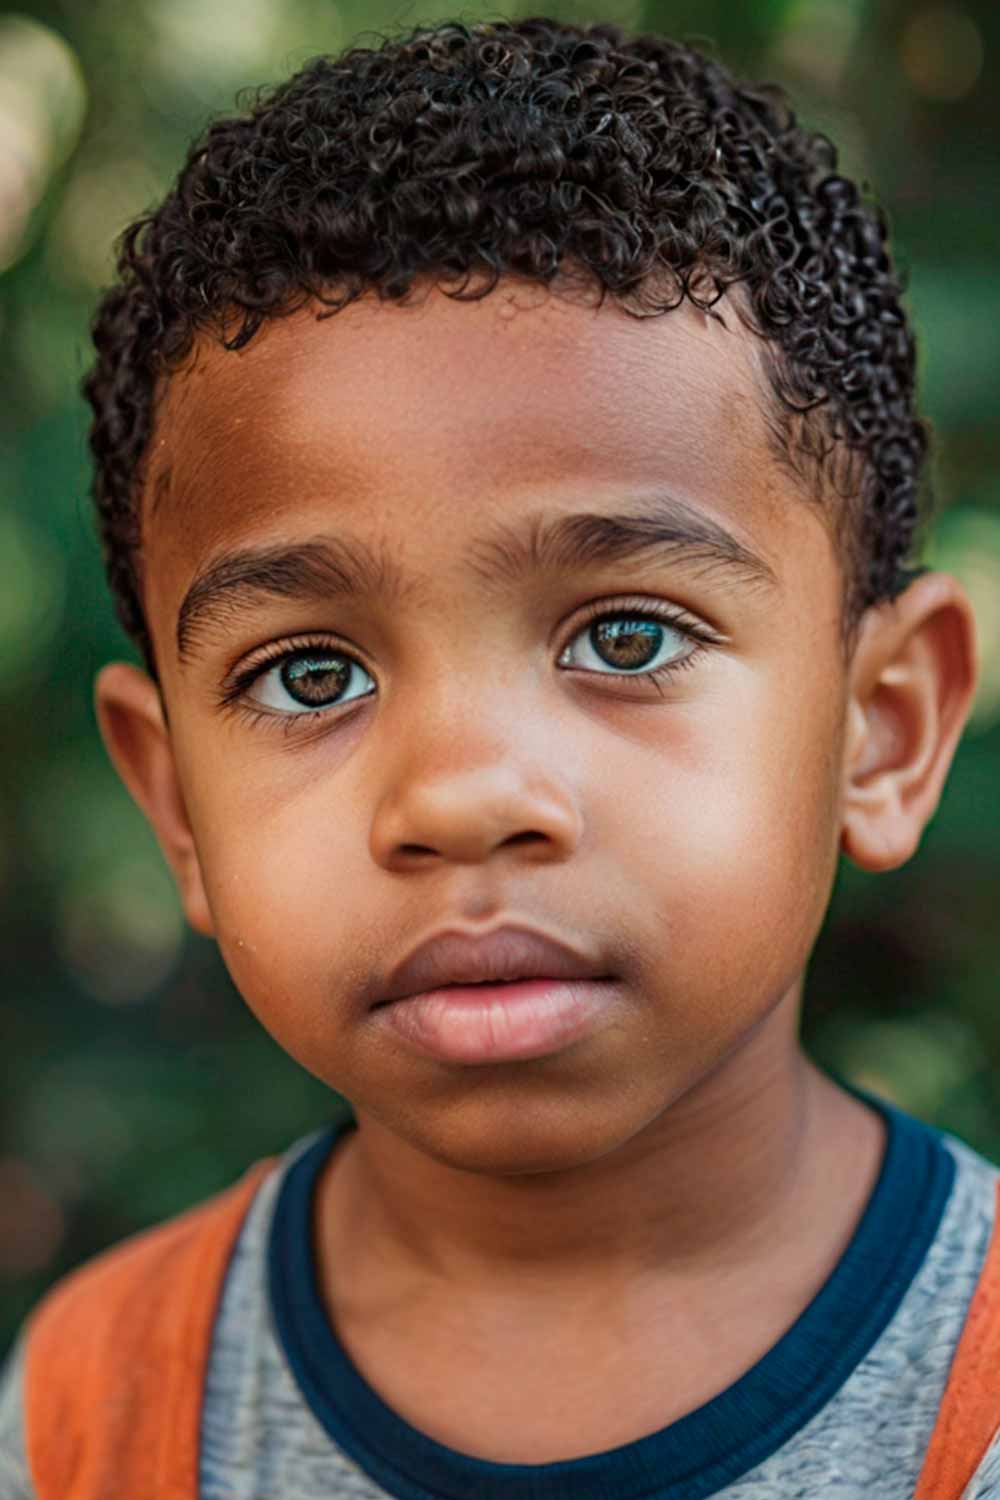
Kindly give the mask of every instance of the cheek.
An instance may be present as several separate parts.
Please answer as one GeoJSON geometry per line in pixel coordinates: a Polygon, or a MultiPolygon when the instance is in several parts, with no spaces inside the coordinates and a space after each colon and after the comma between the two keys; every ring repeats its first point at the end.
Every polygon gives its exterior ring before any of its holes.
{"type": "Polygon", "coordinates": [[[392,912],[372,915],[370,895],[374,878],[366,829],[357,810],[346,814],[339,804],[335,775],[325,785],[312,781],[285,796],[272,782],[263,795],[251,777],[220,769],[210,786],[206,775],[189,801],[203,877],[221,955],[239,992],[267,1029],[301,1061],[310,1036],[344,1023],[344,997],[359,994],[380,957],[398,947],[399,935],[386,923],[392,912]]]}
{"type": "MultiPolygon", "coordinates": [[[[659,954],[666,987],[724,1011],[744,1005],[759,1009],[785,992],[804,968],[825,913],[836,868],[837,717],[827,694],[805,704],[803,692],[761,691],[761,683],[747,680],[742,704],[729,693],[716,712],[698,714],[672,732],[668,750],[649,761],[640,816],[632,816],[624,870],[638,897],[636,911],[650,910],[648,895],[655,892],[656,931],[647,933],[646,951],[659,954]]],[[[622,843],[612,820],[620,814],[620,804],[607,806],[606,841],[622,843]]]]}

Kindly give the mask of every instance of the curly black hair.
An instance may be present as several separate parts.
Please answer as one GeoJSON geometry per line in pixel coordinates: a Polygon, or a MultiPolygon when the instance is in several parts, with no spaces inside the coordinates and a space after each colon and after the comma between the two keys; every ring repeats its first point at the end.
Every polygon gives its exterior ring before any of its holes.
{"type": "Polygon", "coordinates": [[[888,255],[886,219],[836,168],[836,149],[826,136],[802,128],[780,87],[742,83],[713,57],[658,35],[628,36],[617,24],[572,25],[539,18],[419,26],[378,46],[313,58],[282,84],[251,92],[252,108],[211,122],[158,207],[134,220],[118,238],[117,280],[101,297],[91,330],[98,357],[81,386],[93,409],[94,494],[106,571],[120,620],[158,680],[142,603],[141,496],[159,381],[181,367],[199,335],[212,332],[229,350],[244,347],[264,321],[316,301],[328,317],[367,291],[399,301],[422,275],[456,298],[482,298],[505,274],[559,287],[584,283],[639,317],[665,313],[686,299],[717,317],[722,294],[763,343],[767,430],[774,453],[833,526],[844,568],[843,639],[847,647],[867,606],[896,596],[921,569],[908,563],[922,521],[919,492],[929,428],[914,412],[915,344],[900,298],[903,284],[888,255]]]}

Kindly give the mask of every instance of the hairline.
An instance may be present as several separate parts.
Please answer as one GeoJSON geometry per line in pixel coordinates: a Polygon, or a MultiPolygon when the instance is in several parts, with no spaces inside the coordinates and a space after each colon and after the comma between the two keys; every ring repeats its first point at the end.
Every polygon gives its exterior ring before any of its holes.
{"type": "MultiPolygon", "coordinates": [[[[750,373],[757,390],[766,449],[781,471],[792,480],[797,494],[817,515],[827,532],[841,576],[839,630],[844,661],[850,658],[864,611],[854,604],[861,587],[856,573],[860,565],[859,526],[863,507],[861,494],[841,494],[818,463],[805,464],[798,459],[791,428],[797,423],[823,419],[798,414],[782,399],[776,378],[791,365],[779,343],[754,328],[745,280],[734,282],[725,291],[726,304],[733,305],[749,357],[750,373]]],[[[204,320],[193,328],[190,343],[172,363],[160,359],[151,400],[152,421],[149,439],[136,468],[134,527],[136,544],[133,556],[138,600],[144,617],[151,658],[155,661],[145,595],[144,527],[160,507],[169,481],[169,463],[150,477],[149,468],[161,409],[174,377],[196,362],[200,351],[208,344],[225,347],[228,333],[247,311],[231,303],[209,309],[204,320]]],[[[610,290],[591,269],[574,265],[548,283],[519,270],[505,270],[483,296],[488,296],[511,282],[544,288],[559,297],[576,288],[598,293],[601,306],[610,290]]],[[[732,331],[717,303],[705,308],[684,294],[675,306],[636,315],[635,300],[647,288],[672,279],[670,266],[655,267],[638,289],[611,295],[629,316],[667,317],[686,300],[719,322],[727,332],[732,331]]],[[[265,326],[316,304],[303,285],[293,290],[286,302],[268,311],[248,342],[256,339],[265,326]]],[[[412,282],[411,293],[438,285],[446,268],[426,268],[412,282]]],[[[864,470],[865,456],[831,434],[831,441],[844,451],[848,467],[864,470]]],[[[326,321],[340,310],[320,307],[313,314],[317,321],[326,321]]],[[[351,301],[379,292],[379,283],[371,281],[351,301]]],[[[390,304],[405,310],[412,305],[409,295],[390,304]]],[[[341,283],[333,278],[323,289],[335,290],[341,283]]]]}

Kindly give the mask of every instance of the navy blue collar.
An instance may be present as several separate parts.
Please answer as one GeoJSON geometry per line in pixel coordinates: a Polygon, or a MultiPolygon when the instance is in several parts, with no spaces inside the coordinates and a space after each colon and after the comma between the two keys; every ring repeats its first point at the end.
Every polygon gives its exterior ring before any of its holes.
{"type": "Polygon", "coordinates": [[[322,1131],[289,1168],[277,1199],[268,1252],[269,1293],[278,1338],[303,1397],[334,1443],[390,1494],[404,1500],[686,1500],[703,1500],[760,1464],[784,1444],[830,1400],[887,1327],[935,1238],[955,1176],[956,1163],[937,1131],[881,1099],[837,1080],[884,1115],[889,1134],[881,1173],[854,1236],[831,1275],[795,1323],[750,1370],[712,1400],[659,1431],[628,1444],[589,1456],[539,1465],[498,1464],[463,1454],[432,1439],[398,1416],[364,1380],[340,1344],[321,1303],[313,1245],[313,1193],[319,1174],[337,1140],[357,1123],[351,1115],[322,1131]]]}

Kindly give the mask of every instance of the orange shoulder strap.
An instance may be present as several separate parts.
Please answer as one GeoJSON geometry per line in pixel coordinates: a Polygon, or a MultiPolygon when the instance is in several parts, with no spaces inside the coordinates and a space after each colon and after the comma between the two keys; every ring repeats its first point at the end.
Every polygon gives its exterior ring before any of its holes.
{"type": "MultiPolygon", "coordinates": [[[[255,1191],[275,1162],[272,1157],[256,1163],[236,1185],[166,1224],[140,1234],[96,1258],[56,1285],[29,1320],[25,1377],[26,1443],[38,1500],[197,1500],[200,1418],[212,1328],[230,1255],[255,1191]]],[[[914,1500],[959,1500],[1000,1426],[1000,1179],[996,1215],[989,1247],[952,1365],[914,1500]]]]}
{"type": "Polygon", "coordinates": [[[229,1259],[254,1193],[276,1159],[260,1160],[231,1187],[177,1217],[112,1247],[56,1284],[29,1317],[24,1382],[26,1449],[39,1500],[197,1500],[200,1416],[213,1324],[229,1259]]]}
{"type": "Polygon", "coordinates": [[[1000,1427],[1000,1183],[998,1179],[996,1215],[990,1243],[952,1365],[914,1500],[959,1500],[1000,1427]]]}

